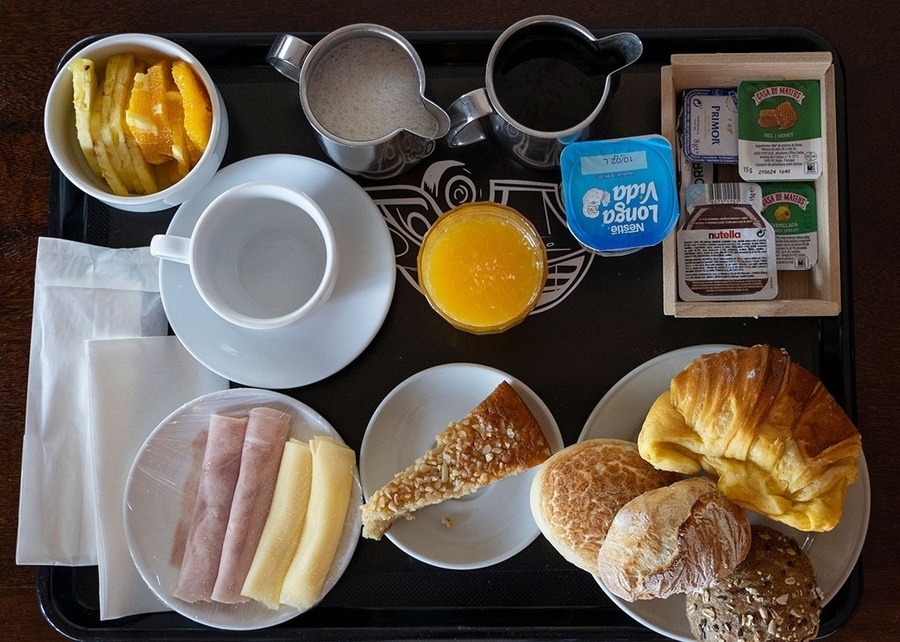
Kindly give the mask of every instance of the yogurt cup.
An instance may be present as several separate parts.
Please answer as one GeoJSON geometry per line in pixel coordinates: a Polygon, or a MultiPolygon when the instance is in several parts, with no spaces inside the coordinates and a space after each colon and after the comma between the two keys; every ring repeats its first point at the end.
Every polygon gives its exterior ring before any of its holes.
{"type": "Polygon", "coordinates": [[[672,147],[664,137],[656,135],[620,139],[571,143],[561,155],[562,186],[568,227],[582,246],[601,255],[610,256],[628,254],[659,243],[672,232],[678,220],[679,208],[672,147]]]}

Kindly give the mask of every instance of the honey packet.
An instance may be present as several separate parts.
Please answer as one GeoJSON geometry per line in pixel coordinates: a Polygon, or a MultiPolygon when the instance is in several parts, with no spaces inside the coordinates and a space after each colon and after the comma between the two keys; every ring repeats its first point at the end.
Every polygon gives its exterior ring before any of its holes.
{"type": "Polygon", "coordinates": [[[819,80],[780,80],[776,81],[743,81],[738,86],[738,156],[740,175],[746,181],[814,180],[822,174],[822,120],[821,89],[819,80]]]}

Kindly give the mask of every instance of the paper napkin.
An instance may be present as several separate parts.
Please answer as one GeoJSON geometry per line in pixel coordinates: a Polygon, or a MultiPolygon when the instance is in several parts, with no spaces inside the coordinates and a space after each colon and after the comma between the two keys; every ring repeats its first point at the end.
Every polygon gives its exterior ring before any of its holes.
{"type": "Polygon", "coordinates": [[[131,339],[93,340],[86,342],[90,388],[90,443],[93,460],[94,485],[97,510],[97,539],[99,578],[100,611],[102,620],[140,613],[167,610],[144,582],[131,559],[126,539],[123,517],[123,504],[126,481],[133,461],[145,439],[160,422],[184,404],[202,395],[229,388],[228,381],[208,370],[193,358],[176,337],[147,337],[131,339]]]}
{"type": "Polygon", "coordinates": [[[16,559],[18,564],[89,565],[97,563],[93,477],[89,469],[89,405],[87,356],[84,343],[87,339],[166,335],[167,323],[159,295],[158,260],[150,255],[149,248],[111,249],[60,239],[40,238],[37,252],[33,316],[23,450],[16,559]]]}

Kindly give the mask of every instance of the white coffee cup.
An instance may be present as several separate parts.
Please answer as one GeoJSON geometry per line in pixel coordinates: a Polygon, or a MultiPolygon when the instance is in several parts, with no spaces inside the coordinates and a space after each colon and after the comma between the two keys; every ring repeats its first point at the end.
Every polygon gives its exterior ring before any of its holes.
{"type": "Polygon", "coordinates": [[[272,182],[249,182],[229,189],[212,201],[200,216],[189,238],[172,235],[155,235],[150,244],[151,254],[159,258],[187,264],[195,287],[208,306],[225,320],[242,327],[263,330],[288,326],[307,318],[330,296],[337,278],[338,258],[333,231],[323,211],[308,195],[285,185],[272,182]]]}

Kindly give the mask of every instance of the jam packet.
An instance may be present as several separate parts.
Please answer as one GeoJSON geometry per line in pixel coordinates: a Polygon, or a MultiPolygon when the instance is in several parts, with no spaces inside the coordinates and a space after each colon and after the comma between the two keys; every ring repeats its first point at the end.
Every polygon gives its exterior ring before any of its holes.
{"type": "Polygon", "coordinates": [[[775,230],[776,261],[778,270],[807,270],[816,264],[818,256],[817,213],[815,189],[811,185],[803,183],[764,183],[762,187],[762,215],[775,230]]]}
{"type": "Polygon", "coordinates": [[[740,176],[747,181],[814,180],[822,173],[822,120],[821,89],[819,80],[781,80],[777,81],[742,81],[738,87],[738,148],[740,176]]]}
{"type": "Polygon", "coordinates": [[[568,227],[582,246],[603,255],[622,255],[660,243],[675,227],[678,217],[678,201],[672,148],[667,139],[658,135],[610,140],[577,142],[568,145],[561,154],[562,187],[568,227]]]}
{"type": "Polygon", "coordinates": [[[686,217],[676,236],[679,297],[685,301],[767,300],[776,298],[778,290],[774,230],[758,212],[762,199],[760,186],[752,183],[734,183],[732,184],[692,185],[686,192],[686,217]]]}

